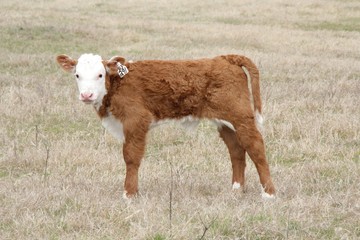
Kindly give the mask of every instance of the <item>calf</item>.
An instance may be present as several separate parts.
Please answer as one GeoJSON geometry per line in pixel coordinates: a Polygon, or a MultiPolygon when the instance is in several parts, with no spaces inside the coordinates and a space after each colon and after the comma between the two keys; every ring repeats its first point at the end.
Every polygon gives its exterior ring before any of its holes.
{"type": "Polygon", "coordinates": [[[83,54],[77,61],[65,55],[58,55],[57,61],[63,69],[75,75],[79,90],[79,99],[85,103],[93,105],[102,122],[103,126],[113,135],[120,140],[124,140],[123,149],[123,155],[126,165],[125,190],[124,194],[126,198],[135,195],[138,190],[138,170],[145,151],[146,137],[148,131],[162,121],[171,119],[178,120],[192,125],[203,119],[210,119],[218,126],[218,130],[229,151],[233,169],[232,182],[233,189],[244,188],[245,180],[245,153],[246,151],[256,166],[263,190],[263,197],[274,197],[275,191],[271,178],[268,164],[266,159],[263,138],[258,129],[262,121],[261,112],[261,102],[258,69],[251,60],[244,56],[232,55],[220,56],[210,59],[169,61],[155,60],[148,60],[133,62],[127,62],[123,57],[114,57],[109,60],[102,60],[101,56],[90,54],[83,54]],[[247,68],[251,81],[251,91],[249,91],[247,76],[242,67],[247,68]]]}

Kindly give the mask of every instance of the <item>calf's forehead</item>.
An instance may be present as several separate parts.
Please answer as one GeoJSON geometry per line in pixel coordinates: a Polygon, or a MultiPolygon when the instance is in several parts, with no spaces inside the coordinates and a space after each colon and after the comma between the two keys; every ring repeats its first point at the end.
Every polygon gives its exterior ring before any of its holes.
{"type": "Polygon", "coordinates": [[[105,68],[102,62],[102,58],[98,55],[88,54],[85,54],[81,55],[76,66],[76,73],[84,75],[90,77],[95,74],[96,75],[100,73],[104,74],[105,72],[105,68]]]}

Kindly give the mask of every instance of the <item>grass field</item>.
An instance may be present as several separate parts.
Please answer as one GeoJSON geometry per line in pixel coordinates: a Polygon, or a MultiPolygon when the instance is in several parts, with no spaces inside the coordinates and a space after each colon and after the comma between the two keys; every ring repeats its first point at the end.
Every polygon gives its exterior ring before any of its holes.
{"type": "Polygon", "coordinates": [[[68,1],[5,1],[0,2],[0,217],[0,239],[269,239],[360,239],[360,2],[355,0],[253,1],[220,0],[198,1],[118,1],[112,0],[68,1]],[[202,123],[195,133],[189,134],[176,124],[153,129],[148,138],[147,152],[140,171],[140,195],[129,204],[122,199],[124,168],[121,144],[104,131],[93,109],[79,102],[74,78],[64,73],[55,63],[55,56],[64,53],[77,58],[84,52],[98,53],[105,58],[120,54],[128,59],[190,59],[232,53],[245,55],[254,60],[260,70],[265,122],[265,141],[273,179],[278,192],[275,201],[262,201],[258,176],[252,161],[247,161],[247,193],[231,191],[231,165],[227,151],[214,126],[206,122],[202,123]]]}

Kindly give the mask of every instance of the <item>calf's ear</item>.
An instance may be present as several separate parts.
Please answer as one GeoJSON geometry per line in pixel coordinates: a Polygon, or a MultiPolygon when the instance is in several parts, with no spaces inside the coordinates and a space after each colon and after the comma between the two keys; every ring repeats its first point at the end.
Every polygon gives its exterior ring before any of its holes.
{"type": "Polygon", "coordinates": [[[112,57],[109,61],[114,61],[118,62],[122,64],[125,64],[125,60],[126,62],[125,58],[124,58],[120,56],[116,56],[112,57]]]}
{"type": "Polygon", "coordinates": [[[105,63],[104,62],[107,71],[109,75],[113,75],[118,74],[118,68],[117,63],[124,65],[126,60],[125,59],[125,58],[119,56],[115,56],[110,59],[111,60],[104,61],[105,63]]]}
{"type": "Polygon", "coordinates": [[[66,55],[62,54],[62,55],[57,56],[56,60],[57,62],[61,67],[63,69],[68,72],[72,72],[71,73],[75,71],[75,67],[77,63],[77,61],[66,55]]]}

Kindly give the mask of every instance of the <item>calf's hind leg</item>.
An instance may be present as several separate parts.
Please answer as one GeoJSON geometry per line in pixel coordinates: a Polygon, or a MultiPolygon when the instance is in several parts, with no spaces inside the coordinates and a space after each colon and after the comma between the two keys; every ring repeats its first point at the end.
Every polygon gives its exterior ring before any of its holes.
{"type": "Polygon", "coordinates": [[[261,134],[258,130],[255,124],[254,119],[250,118],[244,122],[240,122],[240,124],[235,126],[237,138],[240,144],[245,150],[248,154],[255,165],[260,178],[260,182],[264,190],[263,197],[270,198],[274,197],[275,189],[271,179],[269,167],[268,163],[266,159],[264,142],[261,134]]]}
{"type": "Polygon", "coordinates": [[[245,151],[240,145],[237,138],[236,134],[233,130],[228,127],[224,125],[224,126],[219,127],[218,129],[220,136],[223,140],[227,147],[230,155],[232,166],[233,173],[232,178],[233,190],[237,189],[241,187],[244,192],[245,190],[245,169],[246,165],[245,156],[245,151]]]}

